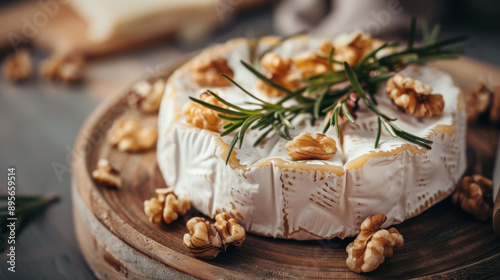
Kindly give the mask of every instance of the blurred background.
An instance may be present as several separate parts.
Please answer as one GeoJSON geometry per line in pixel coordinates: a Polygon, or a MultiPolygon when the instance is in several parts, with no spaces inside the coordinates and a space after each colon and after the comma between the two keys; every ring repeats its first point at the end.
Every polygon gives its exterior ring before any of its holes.
{"type": "MultiPolygon", "coordinates": [[[[446,0],[439,1],[383,0],[285,0],[281,1],[259,0],[145,0],[141,1],[107,0],[58,0],[10,1],[0,0],[0,61],[4,62],[0,79],[0,194],[6,194],[7,167],[17,167],[17,195],[58,193],[62,199],[31,221],[17,238],[17,273],[8,274],[5,253],[0,256],[0,278],[73,279],[90,279],[94,277],[81,255],[74,235],[71,208],[71,154],[75,138],[82,124],[101,101],[130,87],[133,82],[143,78],[161,74],[163,69],[180,61],[187,55],[232,38],[245,37],[249,34],[287,35],[306,30],[313,35],[331,37],[358,29],[384,39],[404,39],[412,16],[430,24],[441,23],[441,36],[468,34],[470,38],[465,47],[466,55],[500,67],[500,26],[497,22],[500,14],[500,2],[491,0],[470,1],[446,0]],[[9,75],[5,61],[18,52],[24,53],[12,67],[23,67],[23,63],[30,62],[28,69],[18,69],[9,75]]],[[[497,86],[500,81],[491,80],[497,86]]]]}

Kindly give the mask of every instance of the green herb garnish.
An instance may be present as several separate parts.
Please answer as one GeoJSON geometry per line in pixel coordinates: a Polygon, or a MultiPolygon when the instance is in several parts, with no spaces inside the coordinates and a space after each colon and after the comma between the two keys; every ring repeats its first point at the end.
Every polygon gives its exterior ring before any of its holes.
{"type": "MultiPolygon", "coordinates": [[[[377,110],[377,103],[374,95],[378,86],[383,82],[393,76],[395,71],[411,64],[422,63],[439,59],[451,59],[456,58],[461,54],[460,50],[445,48],[450,45],[464,41],[467,37],[461,36],[437,41],[438,25],[430,31],[424,25],[424,45],[415,47],[416,20],[412,19],[406,48],[381,57],[376,56],[382,50],[399,46],[396,42],[386,43],[369,53],[354,67],[343,61],[344,70],[334,71],[332,66],[329,72],[310,77],[305,80],[306,86],[296,90],[290,90],[269,79],[252,65],[255,59],[265,54],[252,53],[251,63],[241,61],[242,65],[266,84],[281,91],[285,94],[283,98],[275,103],[266,102],[252,94],[227,76],[223,75],[256,101],[250,103],[256,109],[246,109],[228,102],[211,91],[208,92],[231,109],[226,109],[209,104],[190,96],[191,100],[221,113],[220,117],[229,121],[220,136],[227,135],[232,132],[238,130],[229,147],[226,159],[227,162],[233,149],[237,145],[241,148],[247,129],[263,131],[261,135],[254,144],[255,147],[272,131],[284,139],[291,140],[289,131],[294,128],[291,121],[301,114],[310,114],[312,123],[332,110],[330,120],[325,120],[324,133],[333,125],[339,136],[339,115],[342,113],[350,123],[355,123],[354,117],[350,114],[346,103],[350,94],[354,92],[359,94],[361,102],[378,117],[378,126],[374,148],[378,147],[383,126],[391,136],[401,138],[430,150],[432,141],[409,133],[399,128],[394,124],[397,120],[377,110]],[[345,88],[333,90],[332,86],[349,81],[345,88]],[[283,105],[288,100],[296,101],[295,105],[283,105]]],[[[327,58],[329,64],[342,62],[332,60],[333,49],[327,58]]]]}
{"type": "Polygon", "coordinates": [[[14,229],[16,238],[18,237],[18,233],[27,222],[34,216],[51,203],[59,199],[58,195],[50,194],[52,195],[40,196],[19,196],[21,195],[13,196],[0,196],[0,202],[6,206],[0,207],[0,252],[3,252],[7,248],[11,229],[7,226],[11,223],[15,224],[14,229]],[[15,200],[10,199],[14,196],[15,200]],[[12,200],[11,204],[8,203],[12,200]]]}

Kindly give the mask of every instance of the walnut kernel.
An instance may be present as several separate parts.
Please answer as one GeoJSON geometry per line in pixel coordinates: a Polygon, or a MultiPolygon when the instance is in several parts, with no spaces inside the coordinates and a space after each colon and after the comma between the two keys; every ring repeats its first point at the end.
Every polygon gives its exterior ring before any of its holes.
{"type": "Polygon", "coordinates": [[[3,69],[4,75],[7,80],[14,82],[19,82],[27,80],[31,77],[32,69],[32,63],[30,54],[28,50],[23,47],[16,52],[9,55],[5,60],[3,64],[3,69]]]}
{"type": "Polygon", "coordinates": [[[200,86],[205,87],[224,87],[229,86],[232,84],[229,80],[224,77],[220,75],[221,73],[226,75],[231,78],[234,78],[234,71],[230,68],[226,59],[220,57],[215,59],[210,59],[208,56],[196,61],[195,70],[193,73],[193,81],[200,86]]]}
{"type": "Polygon", "coordinates": [[[288,154],[293,158],[297,160],[315,159],[319,159],[326,160],[331,159],[335,154],[337,150],[335,140],[323,134],[316,134],[312,136],[308,133],[304,132],[297,136],[291,141],[290,141],[285,145],[285,149],[288,154]]]}
{"type": "MultiPolygon", "coordinates": [[[[295,90],[300,86],[300,82],[298,81],[298,77],[295,77],[292,71],[292,66],[293,62],[291,58],[281,58],[278,54],[271,52],[265,54],[262,58],[260,62],[261,66],[266,70],[266,77],[287,89],[291,90],[295,90]]],[[[267,84],[260,79],[257,83],[257,88],[269,97],[273,98],[275,97],[279,97],[285,94],[285,93],[267,84]]]]}
{"type": "Polygon", "coordinates": [[[226,251],[227,247],[232,245],[239,247],[241,246],[246,237],[246,233],[244,229],[234,218],[230,218],[228,214],[223,212],[216,215],[214,224],[211,224],[203,218],[196,217],[189,220],[186,225],[189,232],[184,235],[184,244],[195,257],[207,259],[215,258],[220,252],[226,251]]]}
{"type": "Polygon", "coordinates": [[[119,172],[111,166],[108,160],[104,159],[100,159],[97,164],[97,168],[92,172],[92,177],[97,181],[104,184],[121,188],[122,184],[121,183],[121,179],[119,175],[119,172]]]}
{"type": "MultiPolygon", "coordinates": [[[[345,61],[351,66],[357,65],[363,57],[383,43],[371,37],[371,36],[360,31],[355,31],[355,32],[348,34],[341,35],[335,39],[334,44],[335,49],[334,52],[333,59],[341,62],[345,61]]],[[[343,65],[336,65],[341,69],[335,69],[338,70],[343,69],[343,65]]]]}
{"type": "Polygon", "coordinates": [[[455,191],[451,197],[452,202],[459,205],[462,209],[471,214],[481,221],[486,221],[492,217],[493,200],[492,193],[493,184],[491,180],[480,175],[476,174],[477,175],[463,177],[459,182],[455,191]]]}
{"type": "Polygon", "coordinates": [[[429,117],[438,116],[442,114],[445,105],[443,97],[441,94],[432,94],[432,87],[426,85],[419,81],[409,77],[406,77],[399,72],[388,80],[386,86],[386,91],[387,95],[392,101],[397,106],[407,113],[417,117],[429,117]]]}
{"type": "Polygon", "coordinates": [[[153,113],[158,112],[161,102],[165,88],[165,79],[158,79],[153,82],[148,81],[144,80],[139,82],[134,85],[130,93],[130,97],[128,101],[129,105],[139,108],[142,111],[146,113],[153,113]]]}
{"type": "Polygon", "coordinates": [[[241,246],[246,237],[246,233],[244,229],[234,218],[230,218],[227,213],[223,212],[216,215],[215,220],[216,220],[215,225],[219,229],[222,236],[222,239],[225,246],[233,245],[237,247],[241,246]]]}
{"type": "MultiPolygon", "coordinates": [[[[354,66],[360,62],[362,58],[381,44],[381,42],[364,33],[359,31],[349,34],[344,34],[335,39],[333,43],[329,41],[324,41],[317,50],[299,54],[294,59],[294,64],[301,74],[304,79],[313,76],[329,72],[330,68],[328,64],[328,58],[333,47],[332,59],[335,61],[342,62],[346,61],[349,65],[354,66]]],[[[331,66],[334,71],[344,70],[344,65],[334,62],[331,66]]]]}
{"type": "Polygon", "coordinates": [[[467,115],[467,121],[470,123],[477,121],[480,115],[486,112],[489,108],[493,94],[492,90],[488,88],[485,84],[480,82],[475,86],[474,90],[465,96],[466,107],[467,115]]]}
{"type": "Polygon", "coordinates": [[[140,150],[147,150],[154,147],[156,144],[158,137],[158,133],[156,128],[142,128],[137,135],[137,145],[139,146],[140,150]]]}
{"type": "Polygon", "coordinates": [[[159,201],[161,200],[155,197],[148,200],[144,201],[144,210],[146,215],[152,223],[159,223],[163,220],[162,214],[164,206],[164,201],[159,201]]]}
{"type": "Polygon", "coordinates": [[[288,74],[292,65],[293,62],[291,58],[287,57],[288,58],[283,58],[278,55],[279,54],[272,52],[270,52],[265,54],[262,58],[260,62],[261,66],[264,68],[269,72],[279,76],[284,76],[288,74]]]}
{"type": "Polygon", "coordinates": [[[479,81],[475,86],[472,91],[465,95],[466,108],[467,116],[467,121],[470,123],[476,122],[480,116],[486,115],[491,123],[496,123],[500,121],[500,92],[494,88],[490,87],[485,81],[479,81]]]}
{"type": "Polygon", "coordinates": [[[119,151],[134,152],[142,151],[150,149],[154,147],[156,143],[158,137],[158,133],[156,129],[152,128],[141,128],[140,122],[136,119],[121,119],[116,122],[111,128],[108,135],[108,142],[112,145],[117,147],[119,151]]]}
{"type": "Polygon", "coordinates": [[[45,78],[49,80],[57,80],[65,84],[71,84],[80,82],[83,78],[85,65],[84,57],[80,55],[75,55],[71,56],[57,56],[51,57],[42,62],[40,69],[40,75],[45,78]]]}
{"type": "Polygon", "coordinates": [[[173,189],[169,188],[162,189],[156,189],[157,196],[148,200],[144,201],[144,210],[149,219],[153,223],[160,223],[162,220],[169,224],[178,219],[179,215],[184,215],[191,207],[190,201],[186,199],[179,198],[174,194],[173,189]]]}
{"type": "MultiPolygon", "coordinates": [[[[228,122],[218,116],[220,113],[195,102],[191,101],[184,105],[183,110],[187,122],[199,128],[206,129],[217,132],[221,130],[223,126],[228,122]]],[[[200,100],[213,105],[227,109],[230,108],[224,104],[217,99],[208,92],[205,91],[200,94],[200,100]]]]}
{"type": "Polygon", "coordinates": [[[163,212],[163,217],[164,221],[168,224],[178,219],[179,215],[183,215],[187,213],[187,212],[191,207],[190,201],[185,199],[178,199],[176,195],[172,193],[168,193],[166,197],[165,202],[165,206],[163,212]]]}
{"type": "Polygon", "coordinates": [[[212,259],[216,257],[220,252],[225,251],[225,247],[223,243],[218,229],[203,218],[196,217],[191,219],[187,222],[186,226],[189,232],[185,234],[183,238],[183,242],[192,255],[199,258],[208,259],[212,259]]]}
{"type": "Polygon", "coordinates": [[[386,257],[391,257],[393,254],[393,248],[402,246],[404,242],[403,236],[394,228],[387,230],[379,228],[386,221],[387,217],[383,214],[375,214],[365,219],[360,228],[360,232],[354,241],[347,246],[346,251],[348,254],[346,261],[347,266],[356,273],[373,271],[382,263],[383,263],[386,257]]]}
{"type": "MultiPolygon", "coordinates": [[[[302,78],[307,78],[312,76],[321,74],[329,72],[328,61],[324,56],[320,56],[317,51],[310,51],[308,52],[299,54],[294,57],[294,65],[300,73],[302,78]]],[[[329,54],[328,52],[325,56],[327,57],[329,54]]]]}

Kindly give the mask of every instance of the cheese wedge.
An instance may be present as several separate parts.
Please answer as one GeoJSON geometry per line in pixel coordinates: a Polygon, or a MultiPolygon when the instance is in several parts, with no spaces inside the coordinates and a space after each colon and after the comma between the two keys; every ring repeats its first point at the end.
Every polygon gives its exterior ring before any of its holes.
{"type": "Polygon", "coordinates": [[[221,20],[217,15],[214,0],[185,0],[181,1],[175,0],[150,0],[144,1],[122,0],[73,0],[69,2],[75,10],[88,22],[89,26],[88,34],[89,38],[97,42],[107,41],[118,38],[129,37],[140,39],[148,38],[163,35],[169,32],[180,32],[181,35],[191,37],[201,36],[205,33],[214,28],[221,20]]]}
{"type": "MultiPolygon", "coordinates": [[[[361,104],[356,123],[347,125],[344,131],[344,139],[342,147],[337,140],[337,153],[331,160],[311,160],[295,161],[283,150],[287,141],[276,135],[271,135],[260,145],[253,147],[253,143],[261,135],[259,131],[248,131],[241,149],[235,148],[227,166],[224,160],[233,135],[220,137],[218,133],[198,128],[186,122],[181,110],[189,96],[198,97],[202,88],[192,81],[193,68],[198,60],[220,57],[226,58],[234,73],[234,79],[257,96],[267,98],[256,88],[257,78],[240,64],[240,59],[248,59],[248,50],[246,40],[238,39],[208,49],[177,70],[168,80],[160,111],[159,120],[158,162],[167,184],[174,188],[177,195],[189,198],[196,209],[212,218],[219,212],[227,212],[250,232],[266,236],[303,240],[353,236],[358,233],[360,223],[369,215],[380,213],[387,215],[387,220],[383,227],[399,223],[422,212],[449,195],[466,168],[465,149],[465,110],[461,92],[449,75],[437,69],[426,66],[411,66],[401,72],[405,75],[417,79],[434,88],[434,92],[443,94],[445,106],[442,116],[423,119],[404,114],[395,107],[382,91],[377,96],[378,108],[389,115],[398,118],[397,125],[410,133],[433,140],[432,150],[425,149],[383,132],[378,149],[373,148],[377,125],[377,117],[361,104]]],[[[291,57],[309,50],[317,49],[324,39],[316,39],[303,36],[288,40],[274,51],[284,57],[291,57]]],[[[296,129],[291,131],[292,138],[302,132],[322,133],[322,120],[311,126],[308,115],[302,115],[293,121],[296,129]]],[[[235,86],[210,88],[232,103],[240,104],[251,99],[235,86]]],[[[263,50],[269,45],[276,42],[277,38],[269,37],[263,39],[259,47],[263,50]]],[[[330,129],[326,134],[336,140],[335,129],[330,129]]]]}

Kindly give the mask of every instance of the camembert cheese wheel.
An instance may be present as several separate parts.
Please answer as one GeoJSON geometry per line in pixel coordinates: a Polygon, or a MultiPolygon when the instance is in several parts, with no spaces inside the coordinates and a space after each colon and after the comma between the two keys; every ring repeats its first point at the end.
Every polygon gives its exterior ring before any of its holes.
{"type": "MultiPolygon", "coordinates": [[[[286,139],[270,134],[260,145],[252,146],[263,131],[248,130],[241,149],[235,148],[227,165],[225,161],[227,151],[234,134],[220,137],[220,133],[197,127],[187,122],[182,110],[191,97],[199,98],[205,87],[193,82],[194,71],[201,61],[223,57],[234,73],[234,80],[260,98],[274,101],[258,89],[258,79],[239,62],[248,58],[249,48],[245,39],[236,39],[206,50],[178,69],[168,80],[160,109],[159,119],[158,162],[167,185],[174,188],[177,195],[188,198],[198,211],[212,218],[219,212],[226,212],[236,219],[249,232],[265,236],[302,240],[352,236],[358,233],[360,224],[367,216],[377,213],[384,213],[388,217],[383,227],[402,222],[422,212],[449,195],[466,168],[465,147],[465,110],[461,92],[449,75],[430,66],[411,66],[400,72],[406,76],[414,78],[432,87],[434,92],[444,95],[445,107],[440,117],[418,118],[401,112],[386,96],[384,86],[376,96],[379,110],[398,119],[394,124],[406,131],[434,142],[430,150],[391,136],[383,130],[378,148],[374,148],[378,118],[361,103],[356,123],[346,125],[343,131],[343,141],[339,141],[333,128],[325,134],[337,141],[337,153],[330,160],[293,160],[285,151],[286,139]]],[[[291,57],[318,48],[324,40],[300,36],[286,41],[273,51],[283,57],[291,57]]],[[[303,132],[321,133],[323,128],[322,119],[311,125],[310,116],[304,114],[293,120],[295,129],[290,131],[293,138],[303,132]]],[[[228,101],[238,104],[253,100],[235,86],[208,87],[228,101]]],[[[259,47],[261,52],[277,41],[273,36],[261,40],[259,47]]]]}

